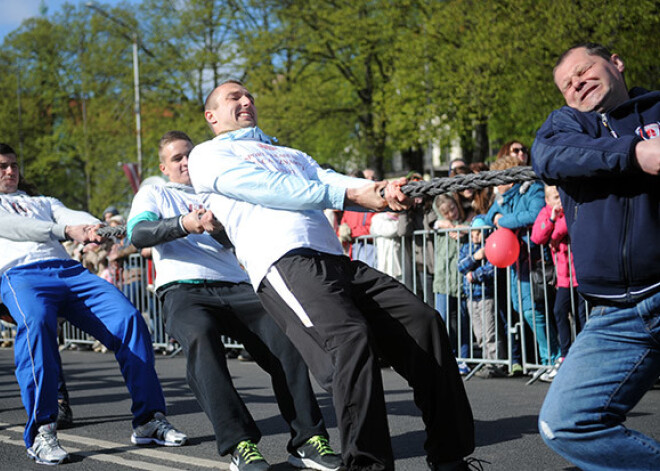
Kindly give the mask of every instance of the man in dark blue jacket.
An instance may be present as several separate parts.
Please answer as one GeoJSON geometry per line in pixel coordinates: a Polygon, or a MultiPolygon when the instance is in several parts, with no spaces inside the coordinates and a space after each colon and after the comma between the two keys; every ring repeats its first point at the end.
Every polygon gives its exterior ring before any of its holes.
{"type": "Polygon", "coordinates": [[[554,79],[568,106],[553,112],[538,132],[532,151],[534,170],[547,182],[559,187],[572,244],[579,290],[594,306],[588,321],[562,365],[549,391],[540,414],[539,425],[542,436],[551,448],[582,469],[660,469],[660,442],[623,426],[626,415],[660,376],[660,188],[660,127],[660,93],[634,88],[628,91],[623,74],[625,67],[621,58],[598,44],[588,43],[571,48],[560,57],[554,70],[554,79]]]}

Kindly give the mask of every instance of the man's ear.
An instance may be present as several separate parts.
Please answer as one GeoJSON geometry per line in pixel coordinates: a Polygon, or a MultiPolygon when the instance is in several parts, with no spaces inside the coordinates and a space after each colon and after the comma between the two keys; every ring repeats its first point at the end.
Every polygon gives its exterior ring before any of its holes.
{"type": "Polygon", "coordinates": [[[207,110],[204,112],[204,116],[207,122],[212,125],[216,123],[217,122],[214,115],[213,111],[209,110],[207,110]]]}
{"type": "Polygon", "coordinates": [[[613,54],[610,59],[610,62],[616,67],[619,72],[623,73],[625,69],[625,65],[623,61],[617,54],[613,54]]]}
{"type": "Polygon", "coordinates": [[[165,166],[162,162],[160,163],[159,164],[159,168],[162,173],[165,174],[165,166]]]}

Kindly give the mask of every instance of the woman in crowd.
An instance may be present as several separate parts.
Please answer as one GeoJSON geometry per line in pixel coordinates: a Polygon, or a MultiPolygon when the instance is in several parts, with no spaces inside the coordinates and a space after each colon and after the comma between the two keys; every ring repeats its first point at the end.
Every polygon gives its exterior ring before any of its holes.
{"type": "Polygon", "coordinates": [[[521,165],[529,165],[529,151],[527,147],[519,141],[513,140],[505,143],[500,149],[497,155],[496,160],[498,160],[505,156],[509,156],[516,157],[521,163],[521,165]]]}

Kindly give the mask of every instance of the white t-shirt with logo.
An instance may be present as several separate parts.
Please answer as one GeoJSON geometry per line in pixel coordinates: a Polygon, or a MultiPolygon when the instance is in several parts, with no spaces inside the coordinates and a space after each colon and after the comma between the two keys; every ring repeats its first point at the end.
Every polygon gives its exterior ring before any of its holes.
{"type": "MultiPolygon", "coordinates": [[[[159,244],[152,248],[152,255],[156,270],[155,288],[173,282],[196,280],[221,281],[237,283],[249,281],[247,275],[241,267],[232,251],[218,242],[208,233],[190,234],[181,238],[159,244]]],[[[164,219],[184,215],[194,210],[206,207],[204,196],[195,194],[192,187],[183,185],[170,184],[163,186],[144,186],[134,197],[129,218],[129,227],[134,217],[146,220],[164,219]]]]}

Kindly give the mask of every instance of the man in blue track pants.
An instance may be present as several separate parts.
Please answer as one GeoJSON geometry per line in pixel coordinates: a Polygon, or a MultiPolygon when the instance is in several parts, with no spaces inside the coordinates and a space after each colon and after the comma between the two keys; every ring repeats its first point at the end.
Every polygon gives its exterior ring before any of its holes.
{"type": "Polygon", "coordinates": [[[0,295],[17,324],[14,350],[15,354],[16,375],[21,391],[22,400],[28,416],[24,434],[28,457],[42,464],[58,464],[68,459],[68,453],[60,446],[56,436],[58,411],[57,394],[58,371],[57,316],[62,317],[96,338],[114,352],[132,398],[133,430],[131,441],[135,444],[157,443],[161,445],[180,446],[188,439],[166,420],[164,396],[154,368],[154,357],[148,328],[137,310],[120,291],[70,258],[59,242],[67,239],[82,243],[99,242],[103,239],[96,234],[100,222],[87,213],[68,209],[58,199],[42,196],[30,196],[19,188],[19,175],[16,154],[10,146],[0,143],[0,276],[0,295]]]}

